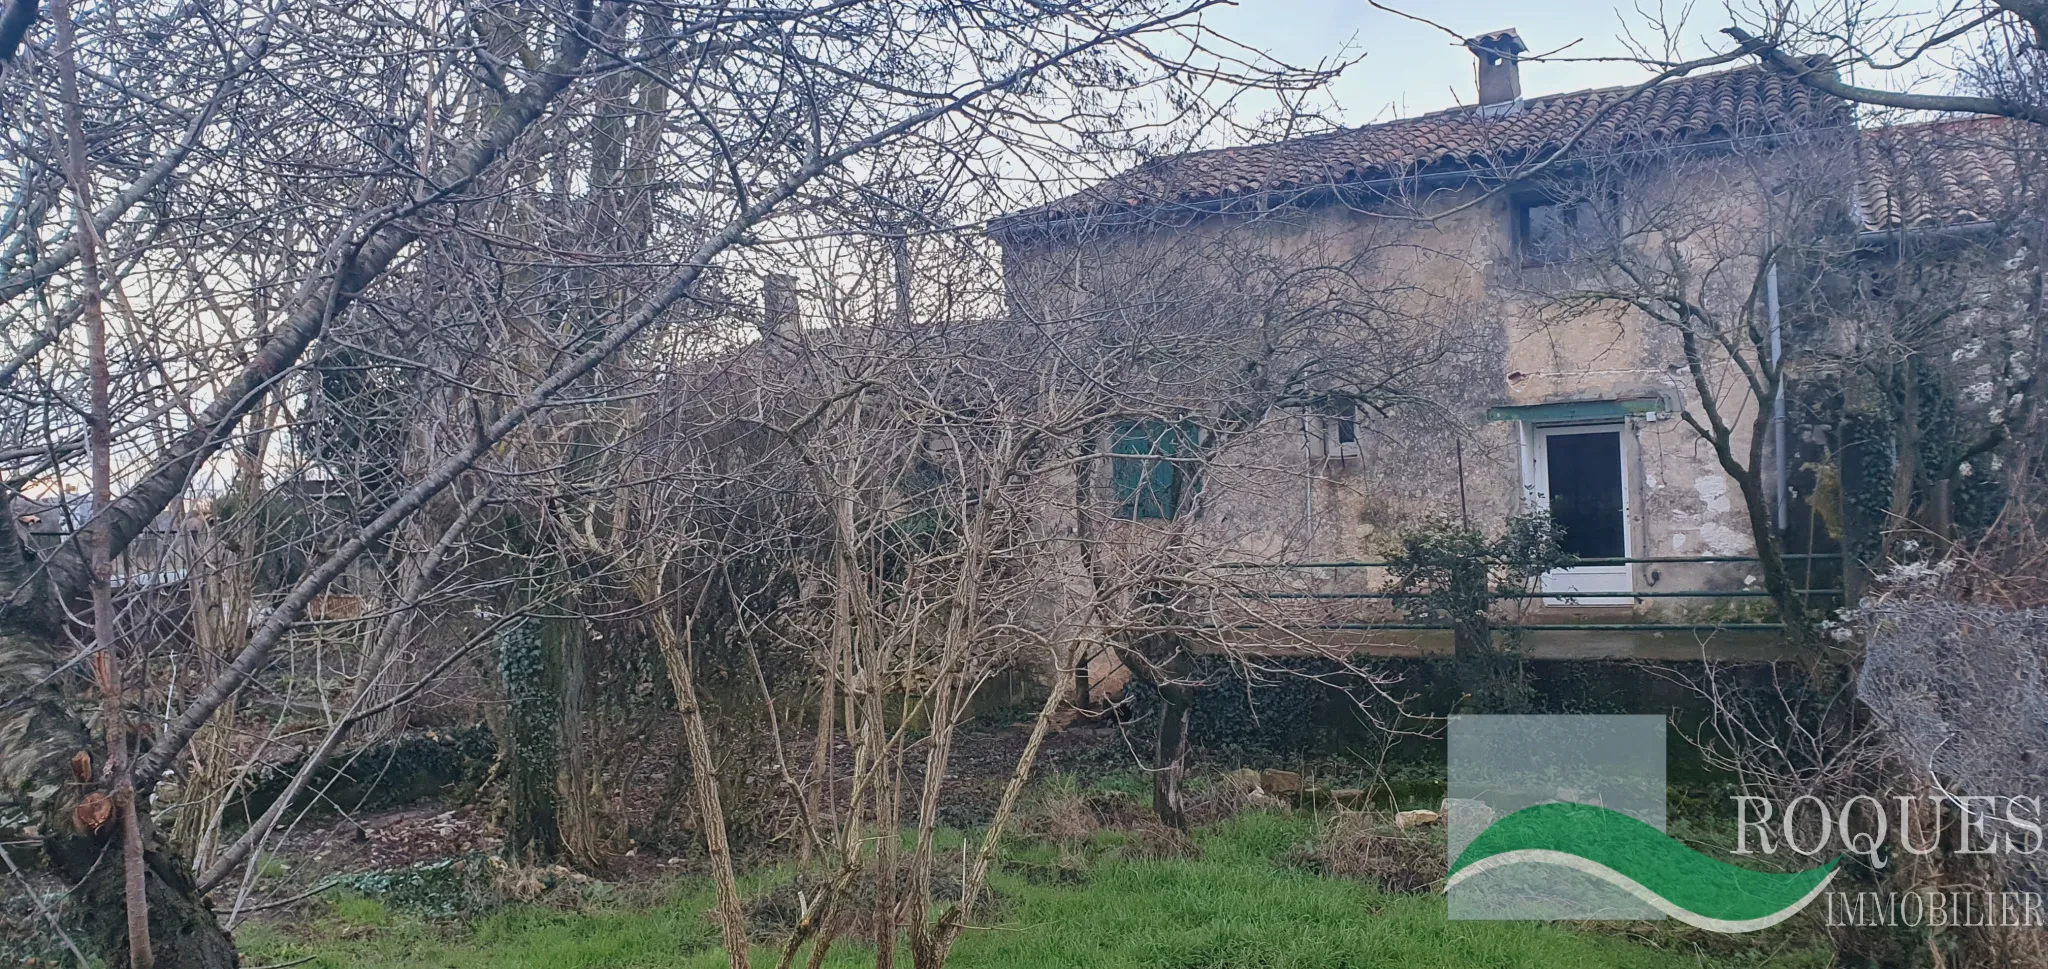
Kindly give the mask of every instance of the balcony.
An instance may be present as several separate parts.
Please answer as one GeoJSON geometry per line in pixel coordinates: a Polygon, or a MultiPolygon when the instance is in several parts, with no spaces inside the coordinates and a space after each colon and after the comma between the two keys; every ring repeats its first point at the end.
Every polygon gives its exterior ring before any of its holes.
{"type": "MultiPolygon", "coordinates": [[[[1501,594],[1492,617],[1498,631],[1519,637],[1522,655],[1537,660],[1624,660],[1764,662],[1792,656],[1775,605],[1751,568],[1760,560],[1742,556],[1668,556],[1582,560],[1579,566],[1626,566],[1634,582],[1625,595],[1563,596],[1556,585],[1501,594]]],[[[1282,563],[1232,563],[1218,570],[1219,585],[1229,590],[1224,609],[1238,609],[1244,621],[1222,623],[1226,640],[1273,652],[1343,647],[1368,655],[1415,658],[1452,654],[1450,623],[1418,621],[1403,614],[1383,560],[1282,563]]],[[[1831,552],[1784,556],[1812,613],[1822,614],[1841,603],[1841,589],[1812,587],[1824,583],[1839,584],[1840,556],[1831,552]]]]}

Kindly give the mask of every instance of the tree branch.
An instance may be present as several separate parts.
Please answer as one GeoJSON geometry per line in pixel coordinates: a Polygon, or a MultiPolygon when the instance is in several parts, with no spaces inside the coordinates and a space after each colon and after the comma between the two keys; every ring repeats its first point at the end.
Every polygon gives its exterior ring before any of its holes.
{"type": "Polygon", "coordinates": [[[1721,31],[1752,51],[1767,68],[1822,93],[1856,103],[1903,109],[1967,113],[2010,118],[2048,127],[2048,107],[1999,98],[1959,95],[1939,95],[1896,92],[1845,83],[1829,65],[1787,54],[1775,43],[1755,36],[1740,28],[1731,26],[1721,31]]]}

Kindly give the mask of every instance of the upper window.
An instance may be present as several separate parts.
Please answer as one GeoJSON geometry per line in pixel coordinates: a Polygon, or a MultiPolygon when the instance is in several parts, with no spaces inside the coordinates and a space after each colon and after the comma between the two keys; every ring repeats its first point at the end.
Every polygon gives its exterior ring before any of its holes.
{"type": "Polygon", "coordinates": [[[1584,199],[1561,200],[1544,195],[1520,200],[1516,205],[1516,229],[1517,243],[1524,265],[1545,265],[1558,263],[1586,253],[1604,234],[1603,214],[1591,201],[1584,199]]]}
{"type": "Polygon", "coordinates": [[[1196,455],[1200,431],[1192,425],[1159,421],[1131,421],[1117,424],[1112,442],[1112,477],[1117,517],[1131,519],[1171,519],[1177,516],[1184,494],[1191,484],[1191,469],[1186,463],[1196,455]]]}
{"type": "Polygon", "coordinates": [[[1305,429],[1308,433],[1308,449],[1311,457],[1338,459],[1360,456],[1358,409],[1357,400],[1349,398],[1333,398],[1323,402],[1306,416],[1305,429]]]}

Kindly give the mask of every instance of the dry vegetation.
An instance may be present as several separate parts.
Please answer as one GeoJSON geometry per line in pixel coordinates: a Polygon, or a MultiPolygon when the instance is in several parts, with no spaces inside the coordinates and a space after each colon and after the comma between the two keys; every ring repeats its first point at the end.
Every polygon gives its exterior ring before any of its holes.
{"type": "MultiPolygon", "coordinates": [[[[1329,77],[1252,55],[1201,25],[1207,1],[697,4],[648,0],[73,4],[0,1],[0,564],[0,826],[8,920],[39,959],[178,969],[235,966],[242,925],[281,959],[300,958],[264,912],[344,927],[315,958],[390,966],[445,954],[450,965],[840,965],[1269,964],[1692,964],[1676,953],[1528,925],[1450,931],[1431,899],[1442,843],[1367,812],[1312,824],[1244,786],[1189,782],[1201,663],[1264,667],[1217,630],[1287,618],[1236,585],[1234,538],[1134,504],[1200,505],[1204,489],[1148,484],[1259,466],[1258,428],[1335,401],[1465,419],[1487,357],[1487,308],[1383,277],[1393,239],[1275,253],[1257,219],[1057,273],[1086,291],[1021,291],[986,232],[988,222],[1135,159],[1211,139],[1299,131],[1303,116],[1239,127],[1241,98],[1294,105],[1329,77]],[[1072,757],[1078,669],[1117,665],[1161,699],[1150,730],[1072,757]],[[463,938],[290,866],[324,858],[468,911],[523,900],[463,938]],[[1146,793],[1033,782],[1047,762],[1078,771],[1140,763],[1146,793]],[[400,817],[372,805],[403,776],[471,803],[400,817]],[[615,898],[679,875],[684,898],[615,898]]],[[[2031,196],[1936,273],[1905,244],[1846,290],[1786,284],[1811,338],[1779,358],[1758,326],[1766,263],[1805,270],[1843,259],[1809,184],[1830,177],[1827,162],[1730,187],[1779,199],[1771,252],[1726,236],[1672,257],[1700,211],[1650,212],[1594,259],[1603,285],[1556,302],[1562,315],[1620,303],[1657,317],[1695,372],[1726,363],[1743,377],[1699,396],[1769,404],[1803,373],[1865,434],[1830,472],[1853,578],[1941,568],[1931,601],[2042,607],[2041,267],[2048,228],[2031,196]]],[[[1956,54],[1961,93],[1936,99],[1850,86],[1802,58],[1824,40],[1871,67],[1884,60],[1831,5],[1776,4],[1706,62],[1644,58],[1661,78],[1750,59],[1868,105],[1959,109],[2041,125],[2040,4],[1961,4],[1904,50],[1956,54]]],[[[1845,648],[1807,665],[1826,702],[1797,709],[1798,751],[1731,734],[1728,764],[1788,791],[1902,775],[1929,789],[1954,778],[1846,692],[1863,655],[1845,648]]],[[[1745,498],[1781,610],[1799,610],[1762,509],[1762,407],[1694,422],[1745,498]]],[[[1390,727],[1404,695],[1388,673],[1333,649],[1320,658],[1390,727]]],[[[2033,943],[1952,933],[1898,951],[2019,964],[2033,943]]],[[[2032,873],[1916,868],[1916,887],[2032,873]]],[[[2039,139],[2014,139],[2033,178],[2039,139]]]]}

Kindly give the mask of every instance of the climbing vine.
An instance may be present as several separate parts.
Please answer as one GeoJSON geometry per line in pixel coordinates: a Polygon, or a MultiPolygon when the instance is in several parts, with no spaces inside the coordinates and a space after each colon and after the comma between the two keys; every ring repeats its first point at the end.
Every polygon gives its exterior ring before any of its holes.
{"type": "Polygon", "coordinates": [[[507,699],[506,777],[507,781],[507,850],[539,858],[551,857],[559,842],[556,783],[560,700],[538,620],[527,618],[508,625],[498,636],[499,669],[507,699]]]}

